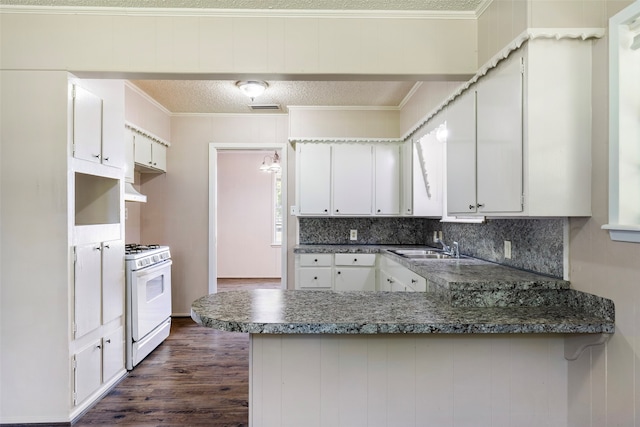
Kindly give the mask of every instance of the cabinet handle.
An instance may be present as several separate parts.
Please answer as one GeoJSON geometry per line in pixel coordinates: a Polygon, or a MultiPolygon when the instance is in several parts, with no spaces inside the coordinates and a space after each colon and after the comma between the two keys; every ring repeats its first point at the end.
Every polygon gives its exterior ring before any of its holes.
{"type": "Polygon", "coordinates": [[[484,204],[477,204],[476,206],[479,208],[481,208],[485,206],[484,204]]]}
{"type": "Polygon", "coordinates": [[[91,156],[98,159],[102,158],[101,157],[101,155],[99,154],[95,154],[91,156]]]}
{"type": "Polygon", "coordinates": [[[111,341],[112,340],[108,339],[107,338],[106,343],[111,343],[111,341]]]}
{"type": "Polygon", "coordinates": [[[109,157],[104,157],[103,160],[105,161],[109,161],[109,157]]]}
{"type": "Polygon", "coordinates": [[[471,210],[475,208],[475,206],[473,205],[469,205],[469,209],[471,210]]]}
{"type": "Polygon", "coordinates": [[[415,279],[411,279],[411,283],[415,283],[418,281],[415,279]]]}

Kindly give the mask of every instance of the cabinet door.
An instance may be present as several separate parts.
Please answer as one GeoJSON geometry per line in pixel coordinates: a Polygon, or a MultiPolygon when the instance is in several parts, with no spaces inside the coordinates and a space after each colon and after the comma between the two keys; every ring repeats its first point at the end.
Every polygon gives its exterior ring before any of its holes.
{"type": "Polygon", "coordinates": [[[167,147],[164,145],[153,141],[152,148],[152,162],[151,166],[162,171],[166,171],[167,167],[166,166],[166,161],[167,147]]]}
{"type": "Polygon", "coordinates": [[[93,393],[99,389],[102,381],[101,374],[102,346],[101,340],[96,340],[75,355],[75,394],[74,403],[77,404],[81,403],[93,393]]]}
{"type": "Polygon", "coordinates": [[[298,201],[299,213],[302,215],[329,215],[330,211],[331,187],[331,146],[327,144],[297,144],[298,186],[298,201]]]}
{"type": "Polygon", "coordinates": [[[377,281],[378,281],[378,285],[377,287],[378,291],[384,291],[388,292],[391,291],[391,277],[387,272],[383,270],[379,270],[378,272],[378,276],[377,281]]]}
{"type": "Polygon", "coordinates": [[[75,278],[74,282],[75,298],[75,323],[76,327],[75,338],[80,337],[97,328],[101,325],[101,251],[102,249],[100,244],[91,244],[87,245],[76,246],[75,251],[75,278]]]}
{"type": "Polygon", "coordinates": [[[340,144],[333,147],[332,161],[333,171],[332,187],[333,191],[333,215],[370,215],[372,211],[373,193],[372,146],[363,144],[340,144]]]}
{"type": "Polygon", "coordinates": [[[124,294],[125,280],[124,257],[124,240],[117,240],[103,243],[102,248],[102,324],[104,324],[123,315],[124,309],[124,294]]]}
{"type": "Polygon", "coordinates": [[[73,149],[74,157],[98,163],[101,163],[102,151],[102,99],[96,95],[77,85],[73,87],[73,149]]]}
{"type": "Polygon", "coordinates": [[[517,57],[503,62],[478,83],[477,90],[477,202],[480,212],[522,212],[523,177],[522,138],[523,108],[522,93],[523,89],[521,63],[517,57]]]}
{"type": "Polygon", "coordinates": [[[123,328],[121,327],[116,330],[104,336],[102,341],[103,345],[102,375],[104,383],[109,380],[124,369],[124,343],[123,328]]]}
{"type": "Polygon", "coordinates": [[[331,276],[332,269],[329,267],[320,267],[318,268],[299,268],[297,274],[298,279],[297,288],[301,289],[310,288],[315,288],[332,289],[332,274],[331,276]]]}
{"type": "Polygon", "coordinates": [[[334,278],[334,289],[337,291],[375,291],[375,268],[369,267],[336,267],[334,278]]]}
{"type": "Polygon", "coordinates": [[[125,154],[125,163],[124,167],[125,181],[130,183],[134,183],[135,174],[134,176],[134,166],[135,160],[134,147],[135,133],[130,129],[125,129],[125,142],[124,146],[125,154]]]}
{"type": "Polygon", "coordinates": [[[147,137],[140,134],[136,134],[134,141],[134,158],[135,162],[143,166],[148,167],[152,167],[153,162],[152,159],[152,147],[153,141],[147,137]]]}
{"type": "Polygon", "coordinates": [[[401,188],[400,184],[401,176],[401,147],[398,145],[385,145],[375,145],[375,208],[374,213],[381,215],[400,215],[400,200],[401,188]]]}
{"type": "Polygon", "coordinates": [[[401,209],[402,215],[406,215],[409,216],[413,214],[414,208],[414,202],[413,198],[414,192],[414,175],[415,161],[414,157],[415,153],[414,148],[414,141],[412,139],[406,141],[403,145],[401,152],[402,158],[402,194],[401,209]]]}
{"type": "Polygon", "coordinates": [[[443,213],[444,199],[444,164],[445,160],[444,151],[444,143],[440,141],[436,138],[436,129],[434,131],[424,136],[414,143],[414,180],[413,184],[414,192],[413,196],[414,204],[414,216],[442,217],[443,213]]]}
{"type": "Polygon", "coordinates": [[[476,138],[475,115],[476,107],[475,92],[473,88],[464,93],[449,105],[447,112],[447,128],[448,132],[446,152],[447,160],[447,204],[448,212],[454,214],[465,214],[477,212],[476,201],[476,138]]]}

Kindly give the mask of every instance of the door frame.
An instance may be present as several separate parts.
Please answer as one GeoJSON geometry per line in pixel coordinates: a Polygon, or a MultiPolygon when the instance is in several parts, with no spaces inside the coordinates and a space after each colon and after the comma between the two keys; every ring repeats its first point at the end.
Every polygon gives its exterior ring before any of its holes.
{"type": "Polygon", "coordinates": [[[217,180],[217,159],[219,151],[230,150],[242,150],[261,151],[280,150],[280,159],[282,174],[283,237],[281,247],[281,288],[286,290],[287,278],[287,238],[288,216],[285,209],[288,205],[287,190],[288,185],[287,168],[287,148],[286,144],[269,143],[270,144],[252,143],[209,143],[209,169],[208,176],[209,188],[208,243],[208,293],[217,293],[217,180]]]}

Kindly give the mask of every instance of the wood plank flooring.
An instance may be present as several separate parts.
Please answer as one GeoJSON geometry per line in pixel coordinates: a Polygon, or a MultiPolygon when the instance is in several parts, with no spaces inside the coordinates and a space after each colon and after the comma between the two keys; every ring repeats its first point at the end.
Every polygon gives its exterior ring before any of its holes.
{"type": "MultiPolygon", "coordinates": [[[[223,332],[199,326],[189,318],[173,318],[170,336],[106,396],[75,423],[75,427],[120,425],[146,427],[151,426],[210,426],[215,427],[248,425],[248,374],[249,334],[223,332]]],[[[219,291],[280,287],[280,279],[219,279],[219,291]]]]}

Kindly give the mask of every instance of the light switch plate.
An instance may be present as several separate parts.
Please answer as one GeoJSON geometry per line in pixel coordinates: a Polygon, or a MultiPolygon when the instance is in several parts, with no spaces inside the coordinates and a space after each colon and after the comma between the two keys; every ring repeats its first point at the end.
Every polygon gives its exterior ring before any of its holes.
{"type": "Polygon", "coordinates": [[[351,231],[350,229],[350,240],[354,241],[357,240],[357,230],[352,229],[351,231]]]}

